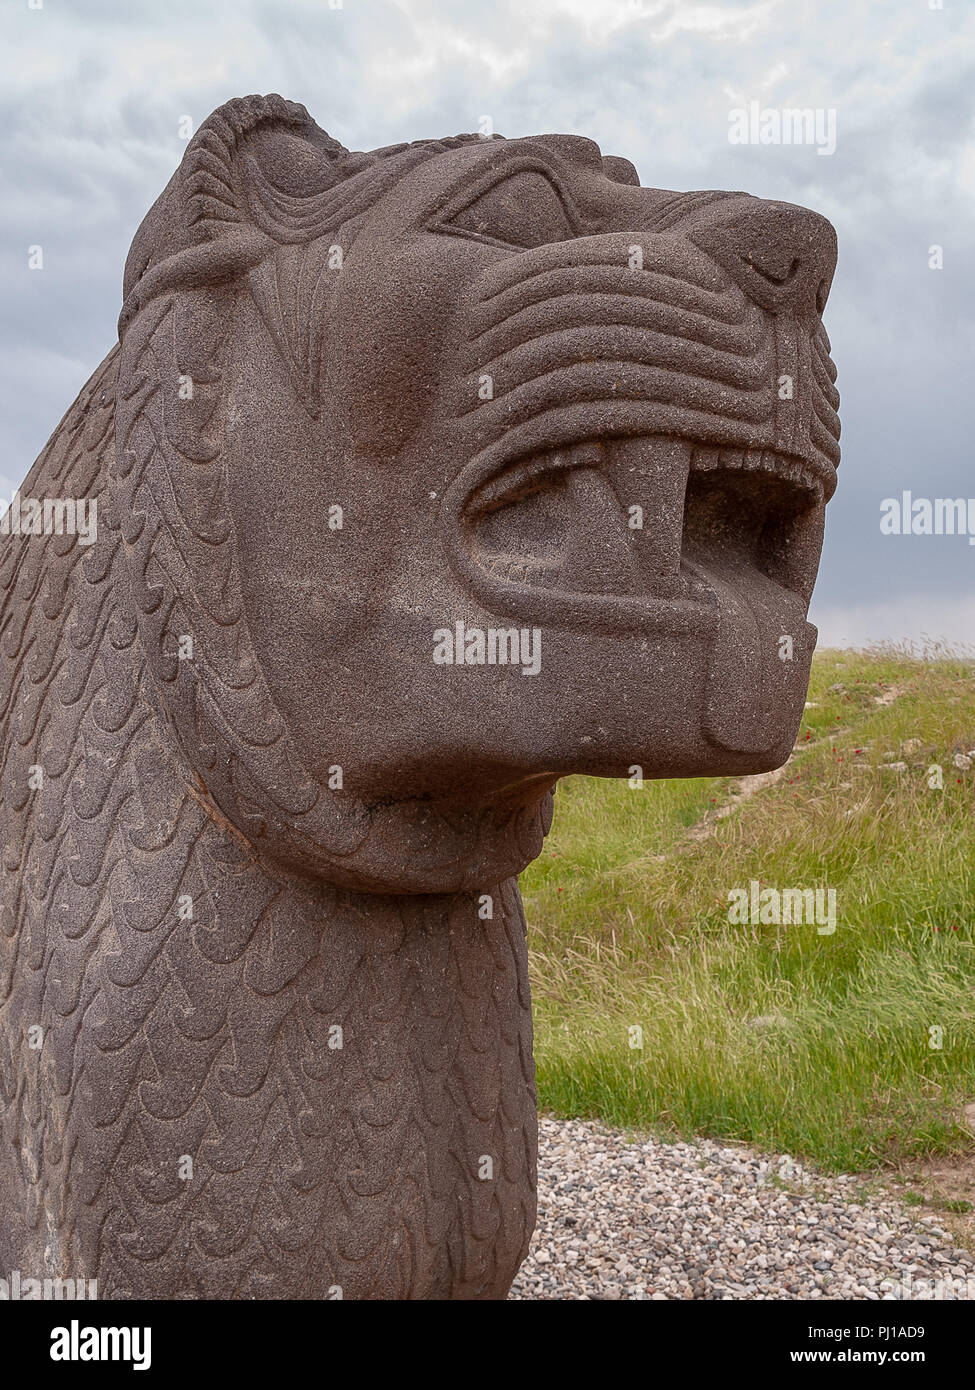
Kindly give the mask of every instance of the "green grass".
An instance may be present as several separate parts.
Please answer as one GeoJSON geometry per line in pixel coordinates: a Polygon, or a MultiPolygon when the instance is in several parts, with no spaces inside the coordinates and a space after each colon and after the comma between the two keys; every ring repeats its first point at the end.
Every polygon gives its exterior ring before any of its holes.
{"type": "Polygon", "coordinates": [[[638,791],[621,782],[574,778],[560,784],[553,832],[540,859],[523,875],[535,997],[536,1051],[540,1105],[551,1114],[596,1118],[618,1126],[747,1141],[814,1160],[826,1169],[855,1169],[971,1147],[971,1135],[958,1123],[961,1109],[975,1094],[975,769],[957,770],[952,757],[975,746],[975,662],[945,654],[924,661],[901,650],[824,653],[817,656],[795,756],[777,785],[764,787],[696,839],[687,830],[732,797],[736,779],[648,782],[638,791]],[[838,919],[834,935],[819,935],[815,925],[732,926],[728,919],[728,891],[753,879],[771,887],[835,887],[838,919]],[[943,790],[928,788],[928,768],[943,767],[943,790]],[[642,1028],[642,1049],[629,1046],[633,1026],[642,1028]],[[892,771],[884,761],[903,761],[907,769],[892,771]]]}

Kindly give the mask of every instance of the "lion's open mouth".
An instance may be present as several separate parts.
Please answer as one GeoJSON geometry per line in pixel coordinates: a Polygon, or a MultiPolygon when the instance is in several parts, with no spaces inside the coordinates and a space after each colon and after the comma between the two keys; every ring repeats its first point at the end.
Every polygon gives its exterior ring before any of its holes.
{"type": "Polygon", "coordinates": [[[737,594],[752,608],[783,600],[791,610],[799,599],[804,610],[815,578],[824,503],[824,480],[810,464],[769,450],[727,450],[660,435],[590,442],[535,453],[505,466],[474,488],[463,508],[470,576],[478,598],[525,622],[559,621],[599,627],[605,621],[653,623],[653,617],[707,627],[707,614],[737,594]]]}
{"type": "Polygon", "coordinates": [[[773,756],[791,739],[797,704],[803,694],[816,633],[805,617],[821,551],[825,505],[835,485],[835,471],[827,461],[816,464],[769,449],[730,449],[662,434],[588,440],[506,459],[499,448],[471,461],[443,501],[442,534],[450,561],[468,593],[486,609],[519,624],[566,631],[579,628],[620,640],[654,633],[671,640],[703,638],[711,645],[701,728],[711,741],[727,749],[773,756]]]}

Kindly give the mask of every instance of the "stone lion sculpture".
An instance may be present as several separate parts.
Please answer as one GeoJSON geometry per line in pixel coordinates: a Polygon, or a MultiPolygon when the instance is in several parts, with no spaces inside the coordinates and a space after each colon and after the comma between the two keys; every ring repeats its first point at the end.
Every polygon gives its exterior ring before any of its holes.
{"type": "Polygon", "coordinates": [[[20,491],[24,499],[85,498],[98,505],[96,540],[56,529],[0,537],[4,884],[0,946],[0,1264],[29,1276],[97,1279],[99,1297],[503,1299],[527,1249],[535,1218],[536,1120],[525,925],[515,876],[540,852],[559,776],[744,774],[779,766],[792,750],[816,634],[805,619],[838,459],[835,378],[821,316],[835,263],[835,233],[816,213],[735,193],[641,189],[633,166],[577,136],[433,140],[350,154],[296,105],[271,95],[230,101],[206,121],[135,237],[125,271],[119,340],[63,420],[20,491]]]}

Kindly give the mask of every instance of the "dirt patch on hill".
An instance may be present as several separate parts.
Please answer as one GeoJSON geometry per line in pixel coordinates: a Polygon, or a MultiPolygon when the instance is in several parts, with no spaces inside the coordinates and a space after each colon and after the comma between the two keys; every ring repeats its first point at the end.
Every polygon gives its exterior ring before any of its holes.
{"type": "Polygon", "coordinates": [[[737,782],[737,790],[722,804],[706,812],[700,821],[688,828],[685,838],[691,841],[702,841],[712,834],[715,823],[729,816],[745,801],[763,789],[776,784],[783,778],[792,761],[791,755],[784,765],[771,771],[741,777],[737,782]]]}

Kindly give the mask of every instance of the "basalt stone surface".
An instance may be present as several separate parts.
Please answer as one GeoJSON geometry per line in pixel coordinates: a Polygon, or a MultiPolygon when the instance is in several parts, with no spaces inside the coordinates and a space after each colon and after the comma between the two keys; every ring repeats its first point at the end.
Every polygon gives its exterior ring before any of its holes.
{"type": "Polygon", "coordinates": [[[293,104],[275,96],[231,101],[206,121],[136,235],[126,267],[119,340],[64,419],[21,490],[24,497],[97,501],[97,538],[41,533],[0,536],[4,878],[0,968],[0,1270],[97,1280],[100,1297],[504,1298],[534,1228],[536,1120],[524,922],[515,876],[540,852],[559,776],[748,774],[787,758],[801,717],[815,632],[805,620],[838,460],[835,376],[820,316],[834,271],[835,233],[818,214],[741,194],[641,189],[633,166],[577,136],[433,140],[350,154],[293,104]]]}

